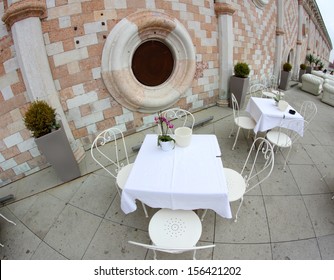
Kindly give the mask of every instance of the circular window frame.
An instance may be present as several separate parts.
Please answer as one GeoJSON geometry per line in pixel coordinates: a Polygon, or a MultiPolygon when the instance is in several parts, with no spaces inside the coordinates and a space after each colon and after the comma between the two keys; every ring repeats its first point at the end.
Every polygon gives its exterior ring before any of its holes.
{"type": "Polygon", "coordinates": [[[184,26],[176,19],[164,13],[154,11],[142,11],[130,15],[119,22],[111,31],[107,38],[102,54],[101,68],[102,78],[109,92],[115,99],[119,103],[130,110],[146,113],[151,113],[168,108],[177,102],[180,98],[191,85],[194,78],[196,68],[195,57],[195,50],[190,36],[184,26]],[[149,40],[157,40],[162,42],[169,48],[173,55],[174,61],[174,68],[169,78],[163,83],[157,86],[147,86],[142,84],[137,80],[132,71],[132,58],[135,51],[142,43],[149,40]]]}

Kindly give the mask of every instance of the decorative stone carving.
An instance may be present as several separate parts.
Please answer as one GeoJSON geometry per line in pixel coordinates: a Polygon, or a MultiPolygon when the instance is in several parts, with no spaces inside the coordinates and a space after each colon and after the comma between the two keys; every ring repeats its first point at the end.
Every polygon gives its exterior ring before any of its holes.
{"type": "Polygon", "coordinates": [[[254,3],[258,8],[263,9],[269,2],[269,0],[253,0],[254,3]]]}
{"type": "Polygon", "coordinates": [[[10,30],[11,26],[16,22],[31,17],[35,17],[44,18],[47,16],[46,11],[46,6],[45,1],[33,0],[25,0],[27,1],[22,1],[11,4],[4,14],[2,18],[2,20],[6,25],[8,30],[10,30]]]}
{"type": "Polygon", "coordinates": [[[215,3],[215,5],[214,7],[216,15],[224,15],[222,14],[230,15],[232,16],[235,12],[236,11],[234,7],[232,5],[225,3],[215,3]]]}
{"type": "Polygon", "coordinates": [[[194,78],[196,68],[194,47],[191,38],[186,29],[178,20],[164,13],[156,11],[141,11],[132,14],[120,21],[111,31],[107,39],[103,50],[101,66],[102,70],[102,78],[110,94],[123,106],[131,110],[148,113],[152,113],[167,108],[176,103],[183,94],[190,86],[194,78]],[[170,50],[173,55],[174,61],[174,68],[169,78],[161,84],[156,86],[147,86],[140,83],[136,78],[132,70],[132,58],[137,48],[142,44],[150,40],[159,41],[166,45],[170,50]]]}

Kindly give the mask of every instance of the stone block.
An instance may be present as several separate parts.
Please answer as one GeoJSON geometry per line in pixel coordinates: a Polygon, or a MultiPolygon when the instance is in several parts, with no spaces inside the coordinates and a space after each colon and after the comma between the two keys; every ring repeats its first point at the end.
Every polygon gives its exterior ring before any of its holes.
{"type": "Polygon", "coordinates": [[[46,51],[48,56],[52,56],[56,54],[63,53],[64,51],[63,45],[62,42],[57,42],[47,45],[46,46],[46,51]]]}
{"type": "Polygon", "coordinates": [[[10,169],[17,165],[17,164],[13,158],[10,159],[1,163],[0,164],[0,168],[5,171],[10,169]]]}
{"type": "Polygon", "coordinates": [[[82,49],[77,49],[54,55],[53,57],[54,63],[56,67],[62,65],[75,61],[77,61],[83,59],[88,58],[88,53],[87,48],[80,48],[82,49]]]}
{"type": "Polygon", "coordinates": [[[24,152],[32,149],[36,147],[36,144],[34,138],[30,138],[18,144],[17,145],[18,148],[20,152],[24,152]]]}
{"type": "Polygon", "coordinates": [[[107,25],[102,23],[104,23],[102,20],[101,22],[97,22],[87,23],[84,24],[84,28],[85,34],[90,34],[94,33],[94,34],[98,32],[107,31],[107,25]]]}
{"type": "Polygon", "coordinates": [[[21,163],[23,164],[18,165],[14,167],[13,166],[13,170],[17,176],[18,175],[19,175],[26,172],[30,170],[30,166],[26,163],[21,163]]]}
{"type": "Polygon", "coordinates": [[[81,106],[81,105],[88,104],[94,102],[98,100],[97,93],[94,91],[90,92],[89,93],[80,95],[66,101],[68,108],[69,109],[70,109],[81,106]]]}
{"type": "Polygon", "coordinates": [[[16,145],[19,143],[23,142],[23,138],[22,138],[20,133],[18,132],[5,138],[3,140],[5,144],[8,148],[16,145]]]}
{"type": "Polygon", "coordinates": [[[80,48],[88,46],[97,44],[98,42],[97,36],[96,33],[93,33],[82,36],[76,37],[75,36],[74,40],[76,44],[75,45],[76,48],[80,48]]]}
{"type": "Polygon", "coordinates": [[[1,89],[2,95],[4,100],[8,100],[13,97],[14,97],[14,95],[10,86],[6,86],[5,88],[1,89]]]}

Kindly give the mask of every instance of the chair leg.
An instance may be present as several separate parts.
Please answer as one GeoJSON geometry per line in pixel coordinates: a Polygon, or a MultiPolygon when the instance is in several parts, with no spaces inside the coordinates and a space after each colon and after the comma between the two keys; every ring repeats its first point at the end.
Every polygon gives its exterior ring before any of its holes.
{"type": "Polygon", "coordinates": [[[193,255],[193,260],[196,260],[196,250],[194,250],[193,255]]]}
{"type": "Polygon", "coordinates": [[[153,250],[154,258],[154,260],[157,260],[157,255],[155,250],[153,250]]]}
{"type": "Polygon", "coordinates": [[[141,201],[142,205],[145,215],[145,217],[148,218],[148,215],[146,207],[144,203],[142,202],[141,201]]]}
{"type": "Polygon", "coordinates": [[[205,209],[201,217],[201,221],[203,221],[205,216],[207,212],[207,209],[205,209]]]}
{"type": "Polygon", "coordinates": [[[239,211],[243,202],[243,197],[242,197],[237,211],[236,214],[234,222],[237,222],[238,214],[239,211]]]}
{"type": "Polygon", "coordinates": [[[0,215],[0,216],[10,223],[13,223],[11,224],[16,225],[16,223],[10,220],[1,214],[0,215]]]}
{"type": "Polygon", "coordinates": [[[288,160],[288,159],[292,146],[290,146],[289,150],[286,157],[283,169],[284,171],[288,160]]]}
{"type": "Polygon", "coordinates": [[[235,139],[232,149],[233,151],[235,148],[235,147],[238,137],[240,129],[240,127],[238,127],[237,133],[235,139]]]}
{"type": "Polygon", "coordinates": [[[233,133],[235,124],[233,124],[231,131],[229,135],[229,137],[230,139],[233,133]]]}

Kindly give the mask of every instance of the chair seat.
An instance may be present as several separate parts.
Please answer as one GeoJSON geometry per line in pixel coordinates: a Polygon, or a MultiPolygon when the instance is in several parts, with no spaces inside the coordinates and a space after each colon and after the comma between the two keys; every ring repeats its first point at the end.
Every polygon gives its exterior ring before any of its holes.
{"type": "Polygon", "coordinates": [[[267,91],[263,91],[262,95],[269,98],[273,98],[276,97],[276,94],[272,92],[267,91]]]}
{"type": "Polygon", "coordinates": [[[123,189],[127,180],[128,177],[132,169],[133,165],[132,163],[121,168],[121,169],[117,174],[116,182],[120,189],[123,189]]]}
{"type": "Polygon", "coordinates": [[[151,220],[149,224],[149,234],[152,241],[155,245],[160,247],[178,249],[176,248],[194,247],[197,243],[201,235],[202,231],[202,225],[200,220],[197,214],[192,211],[188,210],[180,210],[162,209],[155,213],[151,220]]]}
{"type": "Polygon", "coordinates": [[[266,138],[272,143],[276,146],[284,148],[289,147],[292,145],[292,141],[290,137],[286,134],[282,132],[276,131],[270,131],[266,134],[266,138]]]}
{"type": "Polygon", "coordinates": [[[224,171],[227,182],[228,191],[228,195],[229,201],[234,201],[238,200],[242,198],[246,190],[246,184],[244,179],[241,175],[241,174],[234,170],[229,168],[224,168],[224,171]]]}
{"type": "Polygon", "coordinates": [[[236,118],[235,119],[235,123],[239,126],[244,129],[254,129],[254,128],[256,125],[255,121],[251,118],[246,116],[241,116],[236,118]]]}

